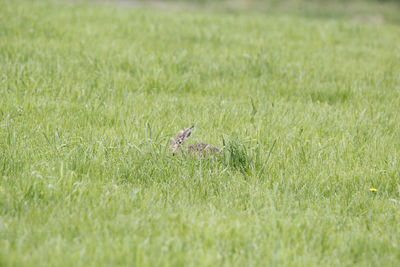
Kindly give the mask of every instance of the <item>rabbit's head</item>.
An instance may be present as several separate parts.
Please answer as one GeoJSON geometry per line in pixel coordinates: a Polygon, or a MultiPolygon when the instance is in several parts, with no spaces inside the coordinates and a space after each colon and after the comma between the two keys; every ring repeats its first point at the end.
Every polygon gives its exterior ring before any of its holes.
{"type": "Polygon", "coordinates": [[[185,130],[181,130],[179,131],[177,136],[175,139],[171,139],[169,143],[170,151],[171,149],[173,153],[175,153],[179,150],[179,146],[183,146],[186,140],[191,134],[194,128],[194,126],[191,126],[185,130]]]}

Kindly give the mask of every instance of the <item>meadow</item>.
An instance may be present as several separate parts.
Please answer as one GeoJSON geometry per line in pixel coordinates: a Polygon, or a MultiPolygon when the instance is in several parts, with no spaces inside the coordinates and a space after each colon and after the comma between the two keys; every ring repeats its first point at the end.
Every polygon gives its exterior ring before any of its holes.
{"type": "MultiPolygon", "coordinates": [[[[190,8],[186,10],[123,6],[111,3],[77,3],[54,1],[22,1],[0,0],[0,266],[367,266],[400,266],[400,24],[390,15],[379,21],[358,18],[348,13],[342,16],[313,15],[290,12],[237,11],[218,9],[190,8]],[[224,157],[197,158],[184,154],[173,156],[168,150],[168,142],[179,130],[193,124],[197,127],[186,143],[207,142],[223,149],[224,157]]],[[[391,7],[386,14],[394,14],[391,7]]]]}

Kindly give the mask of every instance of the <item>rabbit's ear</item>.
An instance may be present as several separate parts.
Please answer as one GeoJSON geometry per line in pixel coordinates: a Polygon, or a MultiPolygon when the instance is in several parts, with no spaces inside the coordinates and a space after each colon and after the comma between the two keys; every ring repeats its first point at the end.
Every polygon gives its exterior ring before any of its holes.
{"type": "Polygon", "coordinates": [[[169,142],[169,148],[171,152],[172,150],[173,154],[174,156],[175,154],[178,150],[178,146],[175,140],[173,139],[172,138],[169,142]]]}
{"type": "Polygon", "coordinates": [[[173,139],[172,138],[169,142],[169,145],[172,146],[176,144],[176,141],[173,139]]]}
{"type": "Polygon", "coordinates": [[[189,137],[191,134],[194,128],[194,125],[190,127],[185,130],[184,133],[185,139],[189,137]]]}

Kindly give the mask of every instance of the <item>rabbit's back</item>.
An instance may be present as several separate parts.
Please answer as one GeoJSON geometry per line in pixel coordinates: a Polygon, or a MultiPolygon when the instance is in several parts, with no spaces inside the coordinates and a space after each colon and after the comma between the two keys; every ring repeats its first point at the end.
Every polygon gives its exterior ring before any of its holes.
{"type": "Polygon", "coordinates": [[[207,144],[203,143],[200,143],[196,144],[190,145],[187,147],[188,151],[195,152],[206,153],[220,153],[220,151],[217,147],[207,144]]]}

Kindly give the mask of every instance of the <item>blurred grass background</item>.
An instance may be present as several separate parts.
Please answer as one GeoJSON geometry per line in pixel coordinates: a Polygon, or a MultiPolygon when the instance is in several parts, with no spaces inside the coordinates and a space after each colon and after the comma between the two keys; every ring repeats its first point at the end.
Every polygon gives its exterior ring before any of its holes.
{"type": "Polygon", "coordinates": [[[366,23],[400,23],[400,0],[234,0],[230,1],[226,0],[162,0],[71,0],[80,2],[87,1],[98,3],[110,2],[127,7],[148,6],[154,8],[191,9],[203,9],[233,12],[250,12],[263,13],[282,14],[321,18],[345,18],[354,20],[355,22],[366,23]]]}

